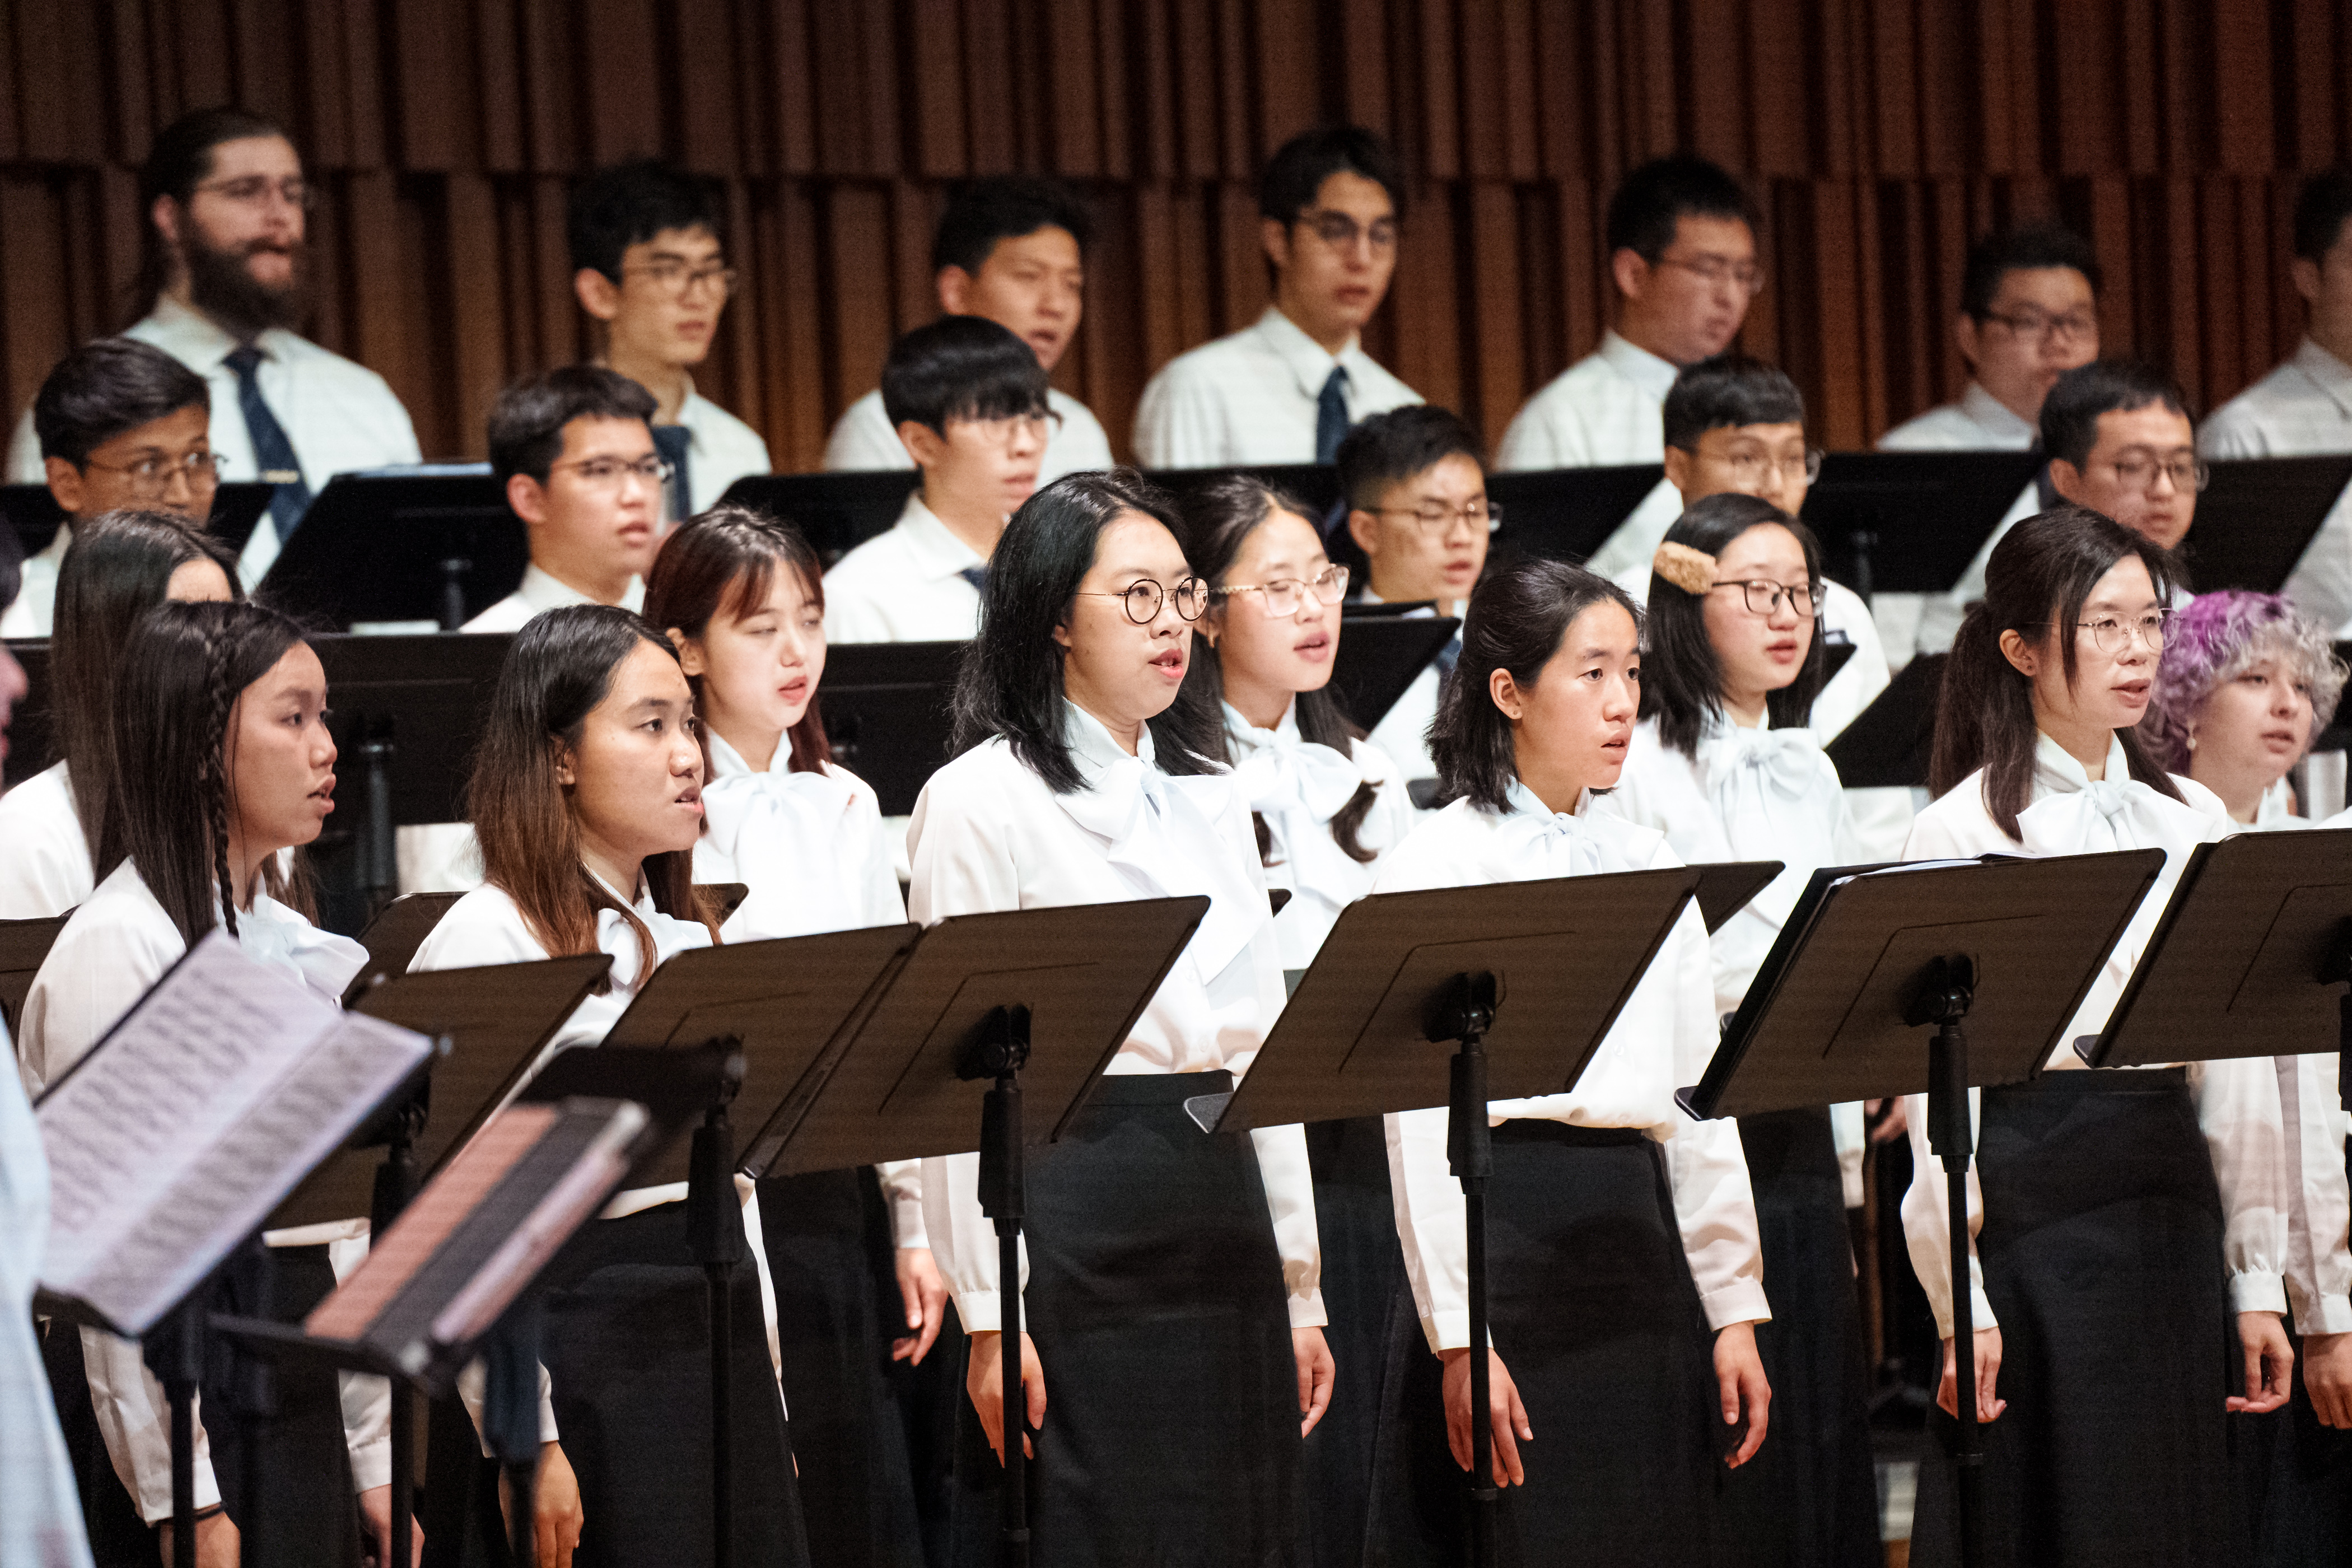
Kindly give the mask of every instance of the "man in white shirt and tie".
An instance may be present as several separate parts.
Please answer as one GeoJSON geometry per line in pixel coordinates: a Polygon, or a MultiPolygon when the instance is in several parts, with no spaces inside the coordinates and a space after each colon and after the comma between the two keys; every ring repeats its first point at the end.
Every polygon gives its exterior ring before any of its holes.
{"type": "Polygon", "coordinates": [[[716,183],[646,159],[594,172],[573,187],[567,208],[567,232],[576,299],[604,332],[603,363],[646,387],[656,399],[653,423],[656,443],[673,469],[667,509],[674,521],[713,506],[737,479],[772,471],[766,444],[751,426],[698,393],[690,370],[707,358],[737,277],[724,259],[724,198],[716,183]]]}
{"type": "Polygon", "coordinates": [[[1403,184],[1393,153],[1379,137],[1356,126],[1305,132],[1277,150],[1260,177],[1261,237],[1273,281],[1274,301],[1253,326],[1177,356],[1152,376],[1139,406],[1134,441],[1140,462],[1152,468],[1330,463],[1352,423],[1423,399],[1361,350],[1359,333],[1385,298],[1394,269],[1403,205],[1403,184]]]}
{"type": "MultiPolygon", "coordinates": [[[[140,180],[145,250],[139,292],[149,308],[123,334],[163,350],[206,379],[211,392],[210,445],[225,481],[265,480],[278,486],[268,513],[256,528],[238,566],[247,586],[258,584],[315,493],[336,473],[417,462],[420,451],[409,416],[381,376],[296,334],[310,305],[305,216],[315,199],[295,149],[278,126],[241,110],[214,108],[186,115],[158,132],[140,180]]],[[[11,441],[7,473],[14,482],[42,482],[45,471],[29,413],[11,441]]]]}
{"type": "MultiPolygon", "coordinates": [[[[1028,176],[995,176],[962,182],[951,189],[934,237],[933,262],[937,294],[944,315],[982,317],[1005,328],[1030,346],[1044,374],[1050,375],[1073,342],[1083,314],[1086,255],[1094,239],[1093,217],[1081,196],[1061,182],[1028,176]]],[[[913,463],[879,388],[853,403],[834,426],[823,461],[826,471],[907,468],[913,463]]],[[[1108,437],[1093,412],[1077,399],[1049,386],[1047,405],[1056,420],[1037,470],[1036,484],[1049,483],[1067,473],[1111,468],[1115,464],[1108,437]]]]}
{"type": "MultiPolygon", "coordinates": [[[[2352,170],[2340,168],[2311,176],[2302,187],[2294,216],[2292,278],[2306,309],[2307,334],[2293,356],[2214,413],[2198,432],[2199,453],[2206,458],[2261,458],[2352,452],[2352,170]]],[[[2352,489],[2338,499],[2284,589],[2300,609],[2343,637],[2352,635],[2352,489]]]]}
{"type": "Polygon", "coordinates": [[[893,528],[847,552],[824,578],[826,637],[832,642],[961,640],[976,634],[987,563],[1008,521],[1035,489],[1055,422],[1044,367],[1028,345],[999,323],[975,316],[950,316],[905,334],[893,347],[884,367],[880,395],[903,449],[922,471],[922,480],[893,528]]]}
{"type": "MultiPolygon", "coordinates": [[[[1611,199],[1605,219],[1605,240],[1618,300],[1617,321],[1596,350],[1538,392],[1515,416],[1496,456],[1501,472],[1656,463],[1664,460],[1661,407],[1680,370],[1724,353],[1738,337],[1751,300],[1762,286],[1754,204],[1738,180],[1707,159],[1682,153],[1653,161],[1629,173],[1611,199]]],[[[1602,575],[1645,574],[1656,546],[1683,508],[1672,486],[1662,480],[1586,563],[1602,575]]]]}
{"type": "MultiPolygon", "coordinates": [[[[2090,243],[2057,224],[2036,224],[1981,238],[1970,248],[1964,266],[1960,307],[1952,325],[1953,340],[1972,375],[1959,400],[1933,408],[1885,433],[1877,445],[1885,451],[2026,450],[2035,447],[2042,402],[2060,376],[2100,355],[2096,304],[2101,274],[2090,243]]],[[[1984,568],[1993,547],[2017,520],[2046,509],[2042,480],[2026,487],[1950,592],[1937,595],[1878,595],[1872,605],[1894,663],[1899,668],[1912,654],[1948,651],[1968,605],[1984,596],[1984,568]]]]}

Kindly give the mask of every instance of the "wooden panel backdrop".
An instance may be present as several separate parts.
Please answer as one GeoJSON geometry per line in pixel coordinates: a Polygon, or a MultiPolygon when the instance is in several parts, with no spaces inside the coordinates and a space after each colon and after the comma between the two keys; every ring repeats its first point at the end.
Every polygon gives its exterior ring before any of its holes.
{"type": "Polygon", "coordinates": [[[1096,408],[1122,448],[1142,383],[1169,356],[1253,318],[1265,301],[1250,177],[1265,151],[1318,121],[1351,117],[1396,139],[1416,185],[1396,287],[1368,340],[1409,383],[1498,435],[1526,395],[1589,348],[1607,317],[1598,218],[1613,179],[1644,156],[1691,146],[1752,178],[1766,202],[1770,279],[1746,341],[1797,374],[1828,445],[1855,447],[1962,384],[1947,333],[1967,237],[1992,224],[2054,213],[2093,237],[2105,268],[2105,341],[2169,363],[2207,407],[2256,376],[2295,341],[2300,308],[2286,280],[2286,220],[2296,174],[2352,155],[2352,16],[2333,0],[0,0],[0,392],[18,409],[68,344],[118,325],[136,253],[135,169],[154,127],[188,108],[234,101],[289,124],[326,195],[312,230],[322,287],[315,336],[383,372],[411,409],[428,454],[480,454],[485,409],[504,379],[586,351],[562,253],[564,177],[598,162],[655,152],[725,178],[745,286],[701,383],[766,433],[781,466],[814,467],[832,416],[873,383],[890,337],[931,317],[928,235],[945,182],[969,173],[1041,170],[1082,183],[1103,216],[1083,331],[1056,379],[1096,408]]]}

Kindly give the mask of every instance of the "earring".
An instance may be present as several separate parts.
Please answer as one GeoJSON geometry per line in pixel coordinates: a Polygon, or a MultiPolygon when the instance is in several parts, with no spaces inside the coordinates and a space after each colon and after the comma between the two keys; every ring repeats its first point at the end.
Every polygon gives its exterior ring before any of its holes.
{"type": "Polygon", "coordinates": [[[2192,729],[2187,736],[2186,744],[2188,750],[2193,752],[2197,747],[2197,735],[2192,729]]]}

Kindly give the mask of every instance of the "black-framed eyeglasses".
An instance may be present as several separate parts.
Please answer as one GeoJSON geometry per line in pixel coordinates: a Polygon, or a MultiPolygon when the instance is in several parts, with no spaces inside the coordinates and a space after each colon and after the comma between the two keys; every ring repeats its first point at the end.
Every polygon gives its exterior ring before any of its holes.
{"type": "MultiPolygon", "coordinates": [[[[1709,455],[1706,459],[1727,470],[1738,486],[1759,485],[1782,475],[1792,479],[1801,473],[1808,486],[1818,480],[1825,453],[1819,447],[1808,447],[1801,458],[1790,456],[1777,457],[1756,450],[1744,450],[1723,456],[1709,455]]],[[[1699,456],[1696,447],[1682,448],[1699,456]]]]}
{"type": "Polygon", "coordinates": [[[1213,595],[1226,595],[1244,593],[1259,593],[1265,615],[1270,618],[1282,618],[1297,614],[1307,594],[1325,605],[1337,605],[1344,600],[1349,579],[1349,568],[1346,564],[1330,563],[1310,579],[1279,579],[1258,584],[1234,584],[1211,589],[1213,595]]]}
{"type": "Polygon", "coordinates": [[[683,299],[698,286],[709,286],[721,300],[733,295],[740,277],[736,269],[719,263],[698,268],[679,258],[673,258],[623,268],[625,276],[643,276],[662,291],[676,299],[683,299]]]}
{"type": "Polygon", "coordinates": [[[1751,296],[1761,291],[1766,283],[1766,274],[1762,266],[1753,263],[1737,263],[1719,257],[1703,257],[1690,259],[1661,255],[1658,264],[1675,267],[1694,276],[1711,287],[1720,287],[1728,284],[1751,296]]]}
{"type": "Polygon", "coordinates": [[[1300,214],[1296,222],[1309,226],[1323,242],[1336,248],[1350,248],[1360,237],[1366,238],[1374,251],[1385,251],[1395,247],[1399,235],[1398,221],[1392,217],[1377,218],[1363,226],[1349,214],[1322,209],[1310,209],[1300,214]]]}
{"type": "Polygon", "coordinates": [[[2096,318],[2085,313],[2049,315],[2032,309],[2006,313],[1987,310],[1979,320],[1999,324],[2019,338],[2038,341],[2087,341],[2095,335],[2097,329],[2096,318]]]}
{"type": "Polygon", "coordinates": [[[1121,600],[1128,618],[1137,626],[1150,626],[1158,619],[1163,604],[1172,603],[1179,617],[1187,622],[1198,621],[1205,609],[1210,591],[1206,581],[1196,576],[1185,578],[1171,589],[1150,578],[1138,579],[1121,593],[1112,594],[1079,591],[1076,596],[1102,597],[1121,600]]]}
{"type": "Polygon", "coordinates": [[[1499,531],[1504,508],[1481,497],[1458,507],[1448,507],[1439,503],[1425,503],[1417,507],[1376,509],[1375,515],[1407,519],[1415,523],[1424,534],[1433,538],[1441,538],[1456,520],[1467,522],[1474,531],[1482,529],[1490,533],[1499,531]]]}
{"type": "Polygon", "coordinates": [[[1712,586],[1717,589],[1737,587],[1742,590],[1745,606],[1750,613],[1768,616],[1778,613],[1784,599],[1788,600],[1801,617],[1812,618],[1818,615],[1825,597],[1825,584],[1816,582],[1783,584],[1766,579],[1717,581],[1712,586]]]}
{"type": "Polygon", "coordinates": [[[2169,479],[2176,491],[2204,490],[2210,482],[2210,469],[2204,461],[2185,456],[2158,459],[2150,455],[2131,455],[2107,463],[2120,482],[2131,489],[2153,490],[2159,474],[2169,479]]]}
{"type": "Polygon", "coordinates": [[[211,193],[241,205],[261,205],[274,194],[289,205],[305,212],[316,209],[318,191],[300,176],[278,178],[258,174],[200,184],[192,188],[191,195],[211,193]]]}
{"type": "Polygon", "coordinates": [[[656,487],[665,484],[675,471],[673,465],[657,456],[631,460],[613,458],[599,458],[551,465],[551,469],[570,468],[584,485],[596,488],[614,488],[632,476],[656,487]]]}

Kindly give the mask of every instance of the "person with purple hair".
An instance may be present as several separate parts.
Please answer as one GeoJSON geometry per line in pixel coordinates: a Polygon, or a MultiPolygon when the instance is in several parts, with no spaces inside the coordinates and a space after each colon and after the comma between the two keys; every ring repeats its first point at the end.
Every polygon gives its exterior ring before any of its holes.
{"type": "Polygon", "coordinates": [[[2165,769],[2203,784],[2221,798],[2235,824],[2260,829],[2311,826],[2296,810],[2286,776],[2333,715],[2347,679],[2325,629],[2300,616],[2291,601],[2280,595],[2229,591],[2200,595],[2173,616],[2147,710],[2137,728],[2150,752],[2165,769]]]}

